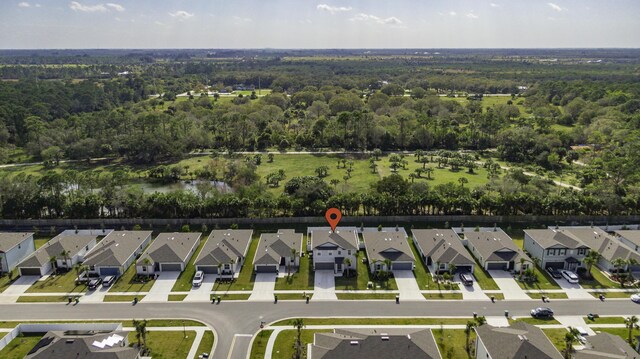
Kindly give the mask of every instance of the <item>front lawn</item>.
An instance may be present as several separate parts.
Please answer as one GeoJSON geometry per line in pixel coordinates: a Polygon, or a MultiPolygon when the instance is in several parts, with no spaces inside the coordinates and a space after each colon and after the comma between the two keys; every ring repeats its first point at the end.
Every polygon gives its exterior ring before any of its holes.
{"type": "Polygon", "coordinates": [[[532,283],[520,281],[516,277],[516,281],[521,288],[526,289],[546,290],[553,289],[562,289],[551,277],[546,271],[542,270],[536,265],[534,267],[534,272],[537,278],[537,281],[532,283]]]}
{"type": "Polygon", "coordinates": [[[142,295],[105,295],[103,302],[133,302],[134,298],[138,298],[138,301],[140,301],[146,296],[142,295]]]}
{"type": "Polygon", "coordinates": [[[206,241],[206,238],[201,240],[193,255],[187,264],[184,270],[180,274],[171,291],[187,291],[191,290],[192,286],[192,280],[195,273],[195,267],[194,263],[206,241]]]}
{"type": "Polygon", "coordinates": [[[335,290],[364,290],[369,289],[367,286],[370,281],[374,284],[374,289],[393,290],[397,290],[397,285],[394,278],[390,278],[386,281],[381,281],[373,278],[373,276],[369,270],[368,264],[361,262],[366,256],[365,251],[358,251],[357,262],[357,272],[355,276],[353,275],[353,271],[351,271],[350,276],[344,275],[345,276],[335,278],[335,290]]]}
{"type": "Polygon", "coordinates": [[[112,286],[110,292],[148,292],[156,281],[150,277],[138,277],[136,271],[136,266],[134,262],[126,271],[122,276],[118,278],[116,282],[112,286]],[[137,277],[145,281],[136,280],[137,277]]]}
{"type": "Polygon", "coordinates": [[[23,359],[27,354],[40,340],[44,334],[42,333],[22,333],[17,337],[12,340],[7,346],[0,351],[0,358],[7,359],[23,359]]]}
{"type": "MultiPolygon", "coordinates": [[[[465,349],[466,337],[465,331],[462,329],[432,329],[432,332],[441,354],[443,358],[455,358],[460,359],[467,358],[471,358],[465,349]]],[[[470,343],[472,346],[476,336],[473,330],[470,335],[470,343]]]]}
{"type": "Polygon", "coordinates": [[[306,300],[306,296],[309,296],[311,300],[313,296],[313,292],[308,292],[305,297],[304,293],[276,293],[278,300],[306,300]]]}
{"type": "Polygon", "coordinates": [[[462,293],[445,293],[439,292],[441,293],[423,293],[423,296],[428,300],[459,300],[463,299],[463,297],[462,293]]]}
{"type": "Polygon", "coordinates": [[[230,300],[248,300],[251,294],[250,293],[244,294],[235,294],[217,293],[213,293],[210,297],[212,301],[215,297],[216,298],[216,300],[219,295],[221,297],[221,301],[230,300]]]}
{"type": "MultiPolygon", "coordinates": [[[[542,330],[549,339],[560,353],[564,353],[562,352],[566,349],[565,336],[568,331],[564,328],[543,328],[542,330]]],[[[576,341],[574,341],[574,345],[579,343],[576,341]]]]}
{"type": "Polygon", "coordinates": [[[588,324],[624,324],[624,317],[619,317],[615,316],[613,317],[601,317],[595,318],[592,320],[587,317],[583,317],[583,320],[588,324]]]}
{"type": "Polygon", "coordinates": [[[312,291],[314,287],[314,273],[312,267],[312,262],[307,255],[300,258],[300,266],[297,272],[292,273],[290,276],[286,276],[283,278],[277,277],[275,285],[275,290],[308,290],[312,291]]]}
{"type": "Polygon", "coordinates": [[[607,298],[630,298],[633,293],[629,292],[602,292],[604,293],[596,292],[589,292],[590,294],[596,298],[599,298],[600,294],[602,294],[607,298]]]}
{"type": "Polygon", "coordinates": [[[14,269],[13,274],[14,274],[11,281],[9,280],[9,276],[8,274],[4,274],[0,275],[0,293],[1,293],[13,283],[18,277],[18,272],[14,269]]]}
{"type": "Polygon", "coordinates": [[[22,303],[48,302],[68,302],[68,296],[22,296],[18,297],[17,302],[22,303]]]}
{"type": "Polygon", "coordinates": [[[467,249],[469,253],[474,259],[475,263],[474,270],[473,274],[478,284],[482,290],[501,290],[498,286],[487,271],[480,265],[471,252],[467,249]]]}
{"type": "Polygon", "coordinates": [[[553,318],[543,319],[539,318],[527,317],[523,317],[521,318],[513,319],[509,319],[509,323],[511,324],[515,322],[523,322],[534,325],[538,325],[557,324],[562,324],[553,318]]]}
{"type": "Polygon", "coordinates": [[[266,347],[268,340],[274,330],[261,330],[255,337],[251,350],[250,359],[262,359],[265,357],[266,347]]]}
{"type": "Polygon", "coordinates": [[[597,268],[594,265],[591,270],[592,279],[584,279],[581,275],[579,284],[586,289],[598,289],[617,288],[621,288],[620,284],[611,280],[607,277],[597,268]]]}
{"type": "Polygon", "coordinates": [[[397,294],[393,293],[370,292],[372,293],[336,293],[337,298],[340,300],[369,300],[376,299],[374,300],[391,299],[395,299],[397,294]]]}
{"type": "Polygon", "coordinates": [[[183,301],[186,297],[188,295],[184,294],[171,294],[169,295],[168,296],[168,301],[183,301]]]}
{"type": "Polygon", "coordinates": [[[541,299],[543,295],[548,298],[551,299],[567,299],[568,297],[566,293],[562,292],[553,292],[549,293],[527,293],[528,296],[533,299],[541,299]]]}
{"type": "Polygon", "coordinates": [[[26,293],[78,293],[86,291],[86,285],[82,284],[76,285],[77,274],[75,270],[71,270],[66,273],[59,275],[52,275],[44,280],[36,281],[32,286],[27,289],[26,293]]]}
{"type": "Polygon", "coordinates": [[[227,283],[216,282],[213,287],[213,291],[223,292],[230,291],[240,291],[244,290],[249,291],[253,289],[255,279],[255,275],[253,265],[252,265],[256,250],[260,240],[254,235],[250,243],[249,249],[240,273],[238,277],[233,282],[227,283]]]}
{"type": "Polygon", "coordinates": [[[202,353],[206,353],[211,354],[212,352],[214,341],[214,335],[212,331],[208,330],[206,331],[205,331],[197,350],[196,355],[201,355],[202,353]]]}
{"type": "MultiPolygon", "coordinates": [[[[274,358],[293,358],[294,351],[293,346],[297,336],[297,330],[284,330],[280,332],[275,341],[272,356],[274,358]]],[[[312,330],[302,329],[301,334],[301,341],[305,349],[309,343],[313,343],[315,333],[326,332],[332,332],[332,330],[312,330]]]]}
{"type": "Polygon", "coordinates": [[[425,265],[425,264],[417,250],[411,236],[410,235],[408,240],[413,253],[416,259],[416,263],[414,273],[415,278],[419,288],[422,290],[429,289],[430,283],[433,282],[432,277],[425,265]]]}
{"type": "MultiPolygon", "coordinates": [[[[182,330],[178,331],[158,331],[148,330],[147,332],[146,343],[147,347],[151,352],[151,356],[155,359],[162,359],[185,358],[187,357],[196,335],[196,331],[186,331],[186,339],[182,330]]],[[[136,331],[131,331],[128,338],[130,345],[137,344],[136,335],[136,331]]]]}

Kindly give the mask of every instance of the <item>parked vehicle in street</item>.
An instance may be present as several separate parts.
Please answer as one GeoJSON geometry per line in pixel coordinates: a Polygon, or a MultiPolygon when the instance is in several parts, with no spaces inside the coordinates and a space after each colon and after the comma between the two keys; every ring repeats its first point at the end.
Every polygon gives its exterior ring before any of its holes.
{"type": "Polygon", "coordinates": [[[632,294],[634,295],[630,295],[632,296],[630,297],[633,302],[636,303],[640,304],[640,294],[632,294]]]}
{"type": "Polygon", "coordinates": [[[562,270],[561,273],[564,278],[570,283],[573,284],[577,284],[579,283],[579,279],[576,273],[566,270],[562,270]]]}
{"type": "Polygon", "coordinates": [[[554,313],[550,308],[544,307],[537,307],[539,308],[532,309],[531,312],[531,316],[534,318],[553,318],[554,313]]]}
{"type": "Polygon", "coordinates": [[[197,271],[194,276],[192,283],[193,286],[196,287],[200,287],[203,281],[204,277],[204,272],[202,271],[197,271]]]}

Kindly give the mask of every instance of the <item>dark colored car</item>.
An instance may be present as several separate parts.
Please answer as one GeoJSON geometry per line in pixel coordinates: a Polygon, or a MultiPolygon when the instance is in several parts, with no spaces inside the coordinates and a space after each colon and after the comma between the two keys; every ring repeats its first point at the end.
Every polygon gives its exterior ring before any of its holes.
{"type": "Polygon", "coordinates": [[[554,313],[553,312],[550,308],[543,307],[539,307],[531,310],[531,316],[534,318],[553,318],[554,313]]]}
{"type": "Polygon", "coordinates": [[[467,273],[461,273],[460,272],[459,277],[462,283],[466,286],[472,286],[473,284],[473,278],[471,274],[467,273]]]}
{"type": "Polygon", "coordinates": [[[556,269],[551,267],[547,267],[547,271],[553,278],[558,279],[562,278],[562,275],[559,270],[556,269]]]}
{"type": "Polygon", "coordinates": [[[105,277],[102,283],[102,286],[105,287],[110,287],[115,281],[117,277],[114,275],[108,275],[110,276],[105,277]]]}
{"type": "Polygon", "coordinates": [[[90,280],[87,286],[89,290],[95,290],[102,282],[102,278],[95,278],[90,280]]]}

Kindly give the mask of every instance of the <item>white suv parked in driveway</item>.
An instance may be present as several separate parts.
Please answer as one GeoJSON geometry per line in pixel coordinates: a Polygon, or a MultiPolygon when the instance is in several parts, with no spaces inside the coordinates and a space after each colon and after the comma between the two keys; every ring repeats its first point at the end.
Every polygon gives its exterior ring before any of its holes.
{"type": "Polygon", "coordinates": [[[573,272],[571,271],[566,270],[562,270],[561,273],[562,275],[569,283],[574,284],[578,284],[579,282],[578,276],[573,272]]]}
{"type": "Polygon", "coordinates": [[[197,271],[194,276],[192,283],[193,286],[196,287],[200,287],[203,281],[204,277],[204,272],[202,271],[197,271]]]}

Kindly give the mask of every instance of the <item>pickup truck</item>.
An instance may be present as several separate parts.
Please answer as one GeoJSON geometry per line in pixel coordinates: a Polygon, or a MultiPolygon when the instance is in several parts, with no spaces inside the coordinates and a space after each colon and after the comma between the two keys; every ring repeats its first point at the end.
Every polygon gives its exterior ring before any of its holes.
{"type": "Polygon", "coordinates": [[[88,282],[92,279],[101,277],[100,276],[100,275],[96,273],[90,273],[85,271],[85,272],[80,273],[80,274],[76,279],[75,281],[76,285],[84,284],[88,284],[88,282]]]}

